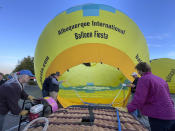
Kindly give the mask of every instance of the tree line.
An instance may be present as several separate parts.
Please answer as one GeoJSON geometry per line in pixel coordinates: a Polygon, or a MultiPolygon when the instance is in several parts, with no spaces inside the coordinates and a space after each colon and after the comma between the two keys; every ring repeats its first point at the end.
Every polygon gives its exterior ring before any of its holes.
{"type": "Polygon", "coordinates": [[[24,69],[30,70],[34,75],[34,57],[28,56],[26,57],[25,57],[20,61],[19,61],[17,65],[13,71],[13,72],[17,72],[24,69]]]}

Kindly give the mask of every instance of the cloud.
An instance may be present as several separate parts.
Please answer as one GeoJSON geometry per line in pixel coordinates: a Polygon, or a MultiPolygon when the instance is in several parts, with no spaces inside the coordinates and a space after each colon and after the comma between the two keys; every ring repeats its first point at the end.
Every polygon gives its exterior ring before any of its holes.
{"type": "Polygon", "coordinates": [[[12,65],[8,64],[6,65],[0,65],[0,72],[6,74],[7,74],[11,73],[14,69],[15,66],[11,64],[12,65]]]}
{"type": "Polygon", "coordinates": [[[23,59],[21,57],[13,56],[0,56],[0,59],[1,63],[6,64],[10,63],[17,64],[19,60],[23,59]]]}
{"type": "Polygon", "coordinates": [[[154,35],[146,36],[146,37],[148,43],[148,47],[153,47],[158,48],[156,47],[160,48],[165,47],[168,45],[167,44],[169,45],[167,46],[171,46],[173,45],[171,44],[166,43],[168,42],[166,41],[169,40],[170,36],[168,33],[163,33],[165,34],[154,35]]]}
{"type": "Polygon", "coordinates": [[[153,40],[162,40],[170,37],[171,36],[167,33],[163,33],[165,34],[155,35],[146,36],[146,39],[153,40]]]}
{"type": "Polygon", "coordinates": [[[161,44],[148,44],[148,47],[163,47],[163,45],[161,44]]]}
{"type": "Polygon", "coordinates": [[[15,61],[15,64],[14,62],[10,62],[6,61],[8,62],[4,62],[0,64],[0,72],[7,73],[13,72],[12,71],[16,66],[17,65],[15,61]]]}
{"type": "Polygon", "coordinates": [[[0,56],[0,58],[5,59],[15,59],[15,60],[19,58],[15,56],[0,56]]]}
{"type": "Polygon", "coordinates": [[[14,56],[0,56],[0,62],[1,60],[0,68],[0,72],[5,73],[3,74],[9,73],[13,72],[12,71],[16,66],[18,62],[19,58],[20,57],[14,56]]]}
{"type": "Polygon", "coordinates": [[[169,52],[168,53],[168,57],[175,58],[175,51],[171,51],[169,52]]]}
{"type": "Polygon", "coordinates": [[[170,45],[173,47],[175,47],[175,44],[170,45]]]}

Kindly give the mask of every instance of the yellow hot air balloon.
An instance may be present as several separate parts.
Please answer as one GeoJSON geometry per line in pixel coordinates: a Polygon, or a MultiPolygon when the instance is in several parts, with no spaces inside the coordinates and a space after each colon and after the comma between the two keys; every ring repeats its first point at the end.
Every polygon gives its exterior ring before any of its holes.
{"type": "Polygon", "coordinates": [[[161,58],[159,59],[155,59],[151,61],[151,63],[152,73],[162,78],[168,83],[170,91],[170,93],[175,93],[175,59],[165,58],[161,58]]]}
{"type": "Polygon", "coordinates": [[[105,64],[97,63],[91,63],[91,66],[86,66],[82,64],[79,65],[71,68],[62,75],[60,79],[62,80],[66,80],[68,81],[62,84],[64,85],[60,87],[59,96],[59,100],[64,107],[66,107],[70,105],[80,105],[84,103],[84,102],[100,104],[111,104],[114,106],[125,106],[127,103],[130,91],[127,87],[121,90],[121,83],[127,83],[128,81],[126,77],[116,68],[105,64]]]}
{"type": "MultiPolygon", "coordinates": [[[[126,81],[126,78],[132,81],[133,80],[130,74],[135,71],[134,66],[139,62],[144,61],[149,63],[149,56],[148,49],[145,38],[141,32],[136,24],[127,16],[123,13],[110,6],[98,4],[88,4],[84,5],[73,7],[65,11],[58,15],[47,25],[39,38],[35,53],[35,59],[34,63],[36,78],[41,89],[44,78],[58,71],[63,74],[62,78],[67,79],[71,76],[78,76],[82,79],[76,79],[76,77],[72,77],[68,81],[70,86],[76,85],[77,86],[81,86],[82,83],[86,84],[83,79],[81,71],[83,71],[82,63],[101,63],[115,67],[115,73],[124,75],[126,81]],[[68,70],[74,70],[74,75],[69,72],[65,72],[68,70]],[[120,71],[116,71],[117,68],[120,71]]],[[[78,101],[70,101],[70,99],[61,96],[61,90],[59,93],[59,99],[61,103],[65,107],[69,105],[76,104],[78,101]]],[[[105,86],[108,84],[112,87],[113,79],[112,70],[110,73],[112,76],[109,77],[112,81],[104,80],[101,86],[105,86]]],[[[107,72],[109,67],[104,66],[105,69],[100,72],[95,70],[91,75],[94,73],[94,75],[103,72],[107,72]]],[[[91,78],[86,80],[95,84],[98,83],[96,79],[102,79],[102,77],[93,79],[93,82],[91,78]]],[[[121,78],[119,77],[115,77],[116,81],[121,78]]],[[[119,84],[114,86],[121,86],[119,84]]]]}

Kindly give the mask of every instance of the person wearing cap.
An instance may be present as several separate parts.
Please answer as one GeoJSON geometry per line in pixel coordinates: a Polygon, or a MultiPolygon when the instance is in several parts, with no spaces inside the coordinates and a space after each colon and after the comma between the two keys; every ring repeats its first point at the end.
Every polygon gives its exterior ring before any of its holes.
{"type": "Polygon", "coordinates": [[[133,96],[136,90],[137,84],[137,83],[139,79],[139,78],[136,72],[134,72],[130,75],[134,78],[134,81],[128,86],[131,87],[131,92],[133,96]]]}
{"type": "Polygon", "coordinates": [[[134,81],[130,84],[122,84],[122,86],[132,87],[131,88],[132,97],[133,97],[136,90],[138,79],[139,81],[139,78],[136,72],[134,72],[130,75],[134,78],[134,81]]]}
{"type": "Polygon", "coordinates": [[[137,109],[139,109],[143,115],[148,116],[149,122],[151,129],[151,131],[175,131],[175,109],[173,100],[171,98],[168,85],[165,80],[151,73],[151,69],[150,65],[145,62],[139,62],[141,63],[137,64],[135,68],[136,68],[138,72],[141,77],[139,79],[134,97],[132,101],[127,106],[128,112],[132,112],[136,110],[137,109]]]}
{"type": "MultiPolygon", "coordinates": [[[[134,81],[130,84],[126,84],[122,86],[132,87],[131,88],[131,99],[133,99],[135,91],[136,91],[136,89],[139,78],[136,72],[134,72],[130,75],[134,78],[134,81]]],[[[132,112],[133,115],[140,118],[141,116],[141,114],[139,110],[134,110],[136,111],[132,112]]]]}
{"type": "Polygon", "coordinates": [[[29,78],[35,76],[30,72],[32,71],[26,70],[21,70],[18,74],[18,78],[11,79],[4,83],[0,88],[0,131],[2,131],[4,121],[6,114],[10,111],[12,114],[17,115],[25,115],[29,112],[27,110],[23,110],[19,107],[18,102],[20,98],[23,99],[28,99],[32,101],[33,101],[34,97],[29,95],[25,92],[23,87],[23,83],[26,83],[31,79],[29,78]]]}
{"type": "Polygon", "coordinates": [[[43,97],[50,96],[53,98],[54,98],[55,101],[57,101],[57,98],[59,90],[59,85],[63,82],[64,82],[64,80],[62,81],[58,81],[58,77],[60,76],[60,72],[57,72],[52,74],[47,78],[46,78],[43,84],[42,93],[43,93],[43,97]]]}
{"type": "Polygon", "coordinates": [[[7,79],[9,80],[14,78],[10,75],[8,75],[7,79]]]}

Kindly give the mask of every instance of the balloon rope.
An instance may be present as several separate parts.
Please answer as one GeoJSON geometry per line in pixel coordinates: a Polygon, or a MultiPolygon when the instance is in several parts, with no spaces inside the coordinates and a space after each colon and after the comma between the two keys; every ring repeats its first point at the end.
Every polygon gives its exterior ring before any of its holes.
{"type": "Polygon", "coordinates": [[[117,97],[118,97],[124,86],[122,86],[122,87],[116,96],[113,100],[111,104],[112,104],[112,106],[115,101],[117,97]]]}

